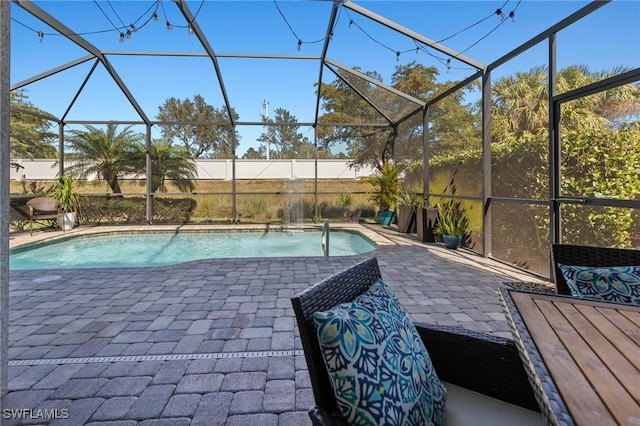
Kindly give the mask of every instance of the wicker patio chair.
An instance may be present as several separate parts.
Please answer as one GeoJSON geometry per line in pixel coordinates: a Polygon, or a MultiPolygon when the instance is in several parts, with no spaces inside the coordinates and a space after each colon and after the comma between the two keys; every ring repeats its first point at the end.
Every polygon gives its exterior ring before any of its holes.
{"type": "Polygon", "coordinates": [[[30,235],[32,235],[33,229],[33,222],[43,220],[50,221],[57,221],[57,218],[63,216],[58,211],[60,203],[56,199],[48,197],[36,197],[29,200],[26,204],[29,209],[30,235]]]}
{"type": "Polygon", "coordinates": [[[611,248],[562,244],[552,244],[551,249],[554,278],[557,294],[563,294],[570,295],[571,292],[558,265],[561,264],[575,266],[604,267],[611,266],[631,266],[640,265],[640,250],[611,248]]]}
{"type": "MultiPolygon", "coordinates": [[[[449,383],[529,410],[540,411],[514,341],[455,327],[433,325],[415,324],[429,354],[437,374],[445,384],[449,383]]],[[[325,367],[318,341],[315,324],[312,317],[314,312],[326,310],[338,304],[351,301],[364,292],[381,277],[376,257],[371,258],[326,279],[291,298],[311,381],[316,406],[310,410],[309,414],[314,425],[345,425],[345,421],[339,412],[329,376],[325,367]]]]}

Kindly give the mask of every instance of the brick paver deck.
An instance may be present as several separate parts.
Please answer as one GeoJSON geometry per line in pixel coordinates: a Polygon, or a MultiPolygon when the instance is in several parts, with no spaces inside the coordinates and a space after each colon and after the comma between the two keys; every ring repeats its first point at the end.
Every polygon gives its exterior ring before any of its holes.
{"type": "Polygon", "coordinates": [[[1,425],[36,424],[65,425],[310,425],[306,412],[313,404],[313,397],[289,298],[310,285],[367,257],[377,256],[385,281],[390,285],[415,321],[451,325],[511,337],[496,291],[506,281],[534,281],[531,276],[463,250],[451,252],[440,245],[421,243],[412,238],[386,231],[378,240],[381,248],[365,255],[326,258],[212,259],[159,268],[12,271],[10,279],[10,368],[9,393],[2,399],[1,425]]]}

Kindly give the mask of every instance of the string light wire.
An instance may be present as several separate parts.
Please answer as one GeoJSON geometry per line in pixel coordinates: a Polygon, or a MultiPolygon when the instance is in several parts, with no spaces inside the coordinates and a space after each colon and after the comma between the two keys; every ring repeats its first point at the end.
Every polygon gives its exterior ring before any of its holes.
{"type": "MultiPolygon", "coordinates": [[[[416,51],[414,52],[422,51],[435,59],[447,68],[447,70],[454,69],[473,69],[468,67],[451,67],[451,58],[444,58],[433,54],[429,52],[425,44],[419,42],[412,38],[412,40],[415,44],[416,48],[405,50],[400,50],[394,49],[378,40],[372,36],[357,23],[345,9],[346,13],[349,18],[348,28],[354,26],[357,28],[370,39],[379,45],[388,50],[395,53],[396,57],[396,61],[399,61],[401,54],[416,51]]],[[[440,43],[456,36],[467,30],[476,26],[497,14],[505,15],[501,11],[511,0],[506,0],[500,8],[485,17],[445,38],[434,43],[440,43]]],[[[462,54],[476,45],[486,38],[501,26],[506,21],[503,17],[496,26],[469,46],[452,57],[456,59],[462,54]]],[[[508,15],[514,23],[515,12],[523,0],[518,0],[518,2],[512,11],[508,15]]]]}
{"type": "MultiPolygon", "coordinates": [[[[148,8],[131,24],[119,27],[114,24],[98,3],[95,0],[93,1],[113,27],[112,29],[105,29],[82,32],[63,33],[55,32],[46,32],[35,29],[12,17],[9,19],[19,25],[20,25],[36,34],[41,41],[46,36],[74,36],[72,35],[82,36],[108,33],[113,31],[120,33],[126,38],[128,31],[131,36],[131,32],[135,32],[144,28],[151,21],[157,21],[158,17],[157,10],[162,7],[164,16],[166,17],[162,0],[154,0],[148,8]],[[138,26],[137,24],[144,19],[147,14],[154,8],[155,9],[147,19],[143,23],[138,26]]],[[[182,28],[188,28],[192,23],[200,12],[205,0],[201,0],[200,4],[192,22],[184,26],[175,26],[182,28]]]]}
{"type": "Polygon", "coordinates": [[[201,0],[199,6],[194,15],[193,20],[189,21],[186,25],[173,25],[174,27],[181,28],[186,28],[189,32],[191,35],[193,32],[193,23],[196,19],[202,8],[205,0],[201,0]]]}
{"type": "MultiPolygon", "coordinates": [[[[461,54],[462,54],[470,49],[479,43],[486,38],[508,20],[502,19],[495,27],[486,34],[465,49],[460,52],[456,56],[456,57],[461,54]]],[[[513,18],[514,15],[515,17],[515,11],[519,6],[522,0],[519,0],[515,7],[509,14],[509,16],[513,18]]]]}
{"type": "Polygon", "coordinates": [[[103,15],[114,28],[117,31],[121,32],[122,28],[123,27],[117,27],[105,12],[102,8],[97,1],[98,0],[93,0],[94,3],[103,15]]]}
{"type": "MultiPolygon", "coordinates": [[[[497,13],[493,12],[484,18],[483,18],[476,22],[458,31],[451,35],[440,40],[436,41],[436,43],[441,43],[450,39],[458,35],[467,30],[472,28],[493,17],[493,16],[497,13]]],[[[500,7],[500,10],[504,8],[509,2],[511,0],[506,0],[504,4],[500,7]]]]}
{"type": "MultiPolygon", "coordinates": [[[[169,22],[164,5],[162,0],[155,0],[148,9],[131,24],[126,26],[109,0],[106,1],[120,21],[121,27],[116,26],[96,0],[93,0],[97,7],[113,27],[113,29],[107,29],[67,34],[57,33],[50,33],[36,30],[12,17],[12,21],[37,34],[40,40],[49,35],[77,35],[81,36],[111,32],[115,31],[119,32],[121,37],[131,38],[131,34],[145,27],[149,22],[158,18],[157,10],[161,7],[168,29],[173,27],[186,28],[191,34],[193,30],[192,25],[204,5],[204,0],[201,1],[192,21],[184,25],[173,25],[169,22]],[[154,7],[154,11],[140,26],[136,26],[154,7]]],[[[428,50],[426,45],[412,39],[416,47],[405,50],[394,49],[378,40],[361,27],[350,15],[348,11],[344,9],[349,19],[349,27],[354,26],[375,43],[394,53],[398,62],[401,54],[421,51],[437,60],[448,69],[468,69],[451,67],[449,59],[435,55],[428,50]]],[[[312,44],[325,41],[326,37],[311,41],[303,41],[296,33],[278,4],[277,0],[273,0],[280,15],[291,32],[298,42],[298,51],[302,44],[312,44]]],[[[450,39],[485,21],[506,7],[510,0],[506,0],[503,5],[494,12],[449,36],[437,41],[439,43],[450,39]]],[[[454,58],[475,46],[499,28],[507,20],[502,18],[499,23],[485,35],[457,54],[454,58]]],[[[339,9],[338,16],[330,33],[331,38],[340,19],[343,8],[339,9]]],[[[508,15],[514,22],[515,12],[523,0],[520,0],[508,15]]]]}
{"type": "MultiPolygon", "coordinates": [[[[283,12],[279,6],[277,0],[273,0],[274,3],[280,15],[291,32],[297,41],[297,50],[300,51],[303,44],[314,44],[326,41],[326,37],[311,41],[304,41],[300,38],[291,25],[283,12]]],[[[330,31],[330,36],[334,35],[333,34],[333,28],[335,28],[335,22],[333,27],[331,33],[330,31]]],[[[339,13],[342,12],[340,8],[339,13]]],[[[339,20],[339,14],[338,17],[339,20]]]]}
{"type": "Polygon", "coordinates": [[[277,0],[273,0],[274,3],[279,13],[288,27],[291,32],[297,40],[301,40],[300,38],[292,27],[284,14],[280,8],[277,2],[277,0]]]}
{"type": "Polygon", "coordinates": [[[348,11],[349,10],[344,9],[350,21],[349,22],[349,27],[354,26],[358,29],[370,39],[374,42],[386,49],[397,54],[398,50],[394,49],[383,43],[378,40],[372,36],[357,23],[351,16],[348,11]]]}
{"type": "MultiPolygon", "coordinates": [[[[360,30],[364,34],[373,41],[378,44],[390,51],[394,52],[396,56],[396,61],[400,61],[400,56],[405,53],[422,51],[428,55],[432,57],[442,64],[443,66],[447,66],[446,58],[440,57],[433,54],[427,50],[425,46],[414,39],[412,39],[416,47],[411,49],[403,50],[396,50],[381,42],[372,36],[365,30],[359,25],[354,20],[350,15],[348,11],[345,10],[349,19],[349,27],[354,26],[360,30]]],[[[449,66],[448,69],[452,67],[449,66]]]]}
{"type": "Polygon", "coordinates": [[[119,15],[116,11],[112,4],[109,0],[107,0],[107,4],[109,5],[111,9],[118,19],[123,27],[125,27],[126,26],[122,20],[119,15]]]}

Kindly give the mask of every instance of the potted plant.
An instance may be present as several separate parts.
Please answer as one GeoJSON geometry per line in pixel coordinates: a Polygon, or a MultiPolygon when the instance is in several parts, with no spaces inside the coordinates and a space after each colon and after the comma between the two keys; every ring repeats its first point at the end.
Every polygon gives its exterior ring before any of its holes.
{"type": "Polygon", "coordinates": [[[412,233],[416,232],[416,210],[422,203],[422,199],[418,194],[405,189],[398,196],[398,205],[397,209],[398,211],[397,217],[398,231],[405,233],[412,233]]]}
{"type": "Polygon", "coordinates": [[[376,175],[363,177],[363,181],[370,183],[375,188],[369,199],[378,207],[378,220],[380,224],[389,226],[392,222],[397,201],[398,191],[398,178],[400,170],[389,163],[385,163],[376,175]]]}
{"type": "Polygon", "coordinates": [[[80,198],[75,192],[73,186],[73,177],[64,175],[59,177],[57,181],[48,192],[48,195],[58,200],[63,213],[63,215],[57,219],[61,229],[65,230],[71,230],[75,226],[76,218],[76,214],[79,208],[80,202],[80,198]]]}
{"type": "Polygon", "coordinates": [[[452,199],[445,202],[438,203],[436,207],[438,212],[438,218],[434,233],[442,235],[443,241],[446,247],[452,249],[457,249],[462,243],[463,239],[468,233],[469,221],[465,209],[459,200],[452,199]]]}

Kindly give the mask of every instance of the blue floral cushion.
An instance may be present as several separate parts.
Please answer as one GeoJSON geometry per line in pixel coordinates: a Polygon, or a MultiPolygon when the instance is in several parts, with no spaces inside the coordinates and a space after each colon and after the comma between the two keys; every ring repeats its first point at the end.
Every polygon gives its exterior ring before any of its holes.
{"type": "Polygon", "coordinates": [[[597,267],[571,266],[558,264],[573,296],[596,300],[606,301],[625,304],[640,305],[640,266],[597,267]]]}
{"type": "Polygon", "coordinates": [[[369,425],[440,425],[444,417],[446,398],[446,390],[436,375],[425,347],[415,327],[391,290],[380,280],[352,303],[338,305],[327,311],[314,313],[314,320],[318,327],[318,335],[326,366],[330,376],[340,411],[350,424],[369,425]]]}

